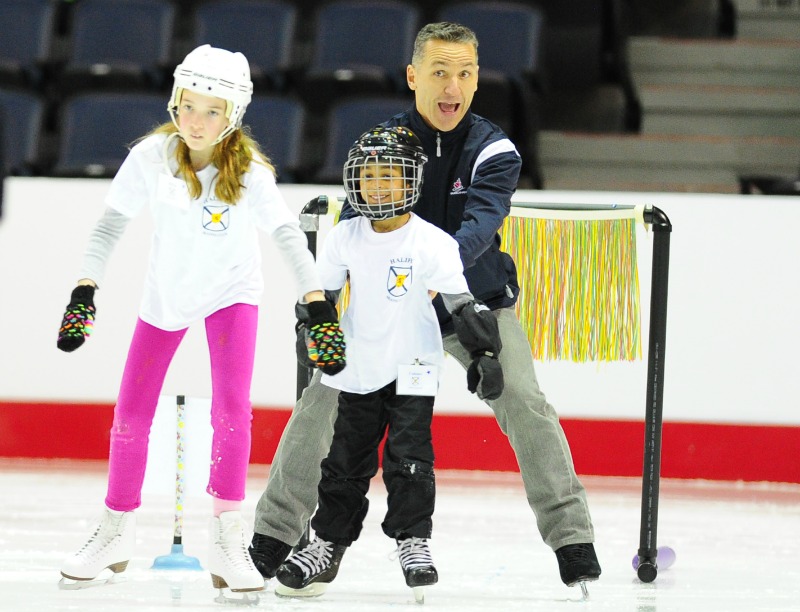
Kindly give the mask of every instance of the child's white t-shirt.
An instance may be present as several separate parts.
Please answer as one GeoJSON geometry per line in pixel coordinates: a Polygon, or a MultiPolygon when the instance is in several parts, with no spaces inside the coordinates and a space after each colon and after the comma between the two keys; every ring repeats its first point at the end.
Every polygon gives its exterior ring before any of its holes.
{"type": "Polygon", "coordinates": [[[176,145],[175,138],[169,144],[169,154],[164,151],[166,135],[152,135],[134,146],[111,183],[105,204],[128,217],[136,217],[148,205],[155,225],[140,312],[142,320],[163,330],[178,330],[236,303],[259,305],[264,287],[258,229],[270,234],[283,225],[300,223],[287,206],[277,187],[273,173],[267,167],[254,163],[244,175],[242,197],[234,206],[215,199],[214,186],[218,171],[212,164],[197,173],[203,187],[201,197],[191,200],[183,180],[173,177],[178,168],[172,151],[176,145]]]}
{"type": "Polygon", "coordinates": [[[348,305],[340,323],[345,336],[347,365],[341,373],[331,376],[323,373],[322,382],[331,387],[355,393],[365,393],[377,390],[397,379],[399,365],[420,362],[442,366],[444,355],[440,328],[428,291],[455,294],[468,292],[457,242],[450,235],[412,213],[410,221],[397,230],[385,233],[375,233],[368,218],[358,217],[339,222],[325,238],[317,259],[317,265],[324,288],[334,290],[342,288],[349,272],[350,292],[348,305]]]}

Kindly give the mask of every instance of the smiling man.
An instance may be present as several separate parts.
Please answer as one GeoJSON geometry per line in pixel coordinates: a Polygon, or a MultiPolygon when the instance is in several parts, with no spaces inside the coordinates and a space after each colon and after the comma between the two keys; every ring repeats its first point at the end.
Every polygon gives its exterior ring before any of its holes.
{"type": "MultiPolygon", "coordinates": [[[[478,41],[473,31],[461,25],[443,22],[425,25],[416,37],[411,63],[407,68],[407,82],[415,97],[414,107],[385,121],[384,127],[408,127],[419,137],[427,159],[420,197],[413,212],[456,238],[470,292],[490,309],[498,324],[502,345],[499,360],[506,381],[504,393],[497,399],[487,401],[516,454],[528,501],[544,542],[554,550],[562,581],[570,586],[598,579],[601,571],[593,546],[594,534],[585,491],[574,470],[571,453],[555,411],[538,386],[529,341],[514,311],[519,289],[515,264],[509,255],[501,251],[499,230],[510,212],[511,198],[517,187],[522,162],[515,146],[499,127],[469,110],[478,85],[478,41]]],[[[298,542],[316,506],[321,460],[326,456],[333,432],[337,394],[320,383],[316,375],[297,403],[274,457],[267,488],[258,503],[251,554],[262,575],[271,577],[292,546],[298,542]]],[[[468,370],[473,358],[460,344],[451,317],[439,296],[434,300],[445,351],[468,370]]],[[[358,214],[345,203],[340,217],[345,220],[358,214]]]]}

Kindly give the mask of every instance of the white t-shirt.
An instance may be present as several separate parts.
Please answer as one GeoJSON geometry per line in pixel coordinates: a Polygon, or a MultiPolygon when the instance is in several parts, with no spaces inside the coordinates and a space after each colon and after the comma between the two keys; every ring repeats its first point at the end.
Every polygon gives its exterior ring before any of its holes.
{"type": "Polygon", "coordinates": [[[412,213],[409,222],[393,232],[376,233],[367,218],[358,217],[339,222],[329,233],[323,243],[316,263],[324,289],[335,290],[342,288],[349,272],[350,294],[348,306],[341,320],[341,326],[345,336],[347,365],[342,372],[334,376],[323,374],[322,383],[331,387],[355,393],[365,393],[377,390],[397,379],[399,364],[414,364],[414,359],[441,367],[444,359],[441,332],[428,290],[452,294],[468,293],[457,242],[445,232],[412,213]]]}
{"type": "Polygon", "coordinates": [[[273,173],[265,166],[253,164],[243,177],[242,198],[234,206],[217,200],[213,192],[218,170],[212,164],[197,173],[203,187],[201,197],[192,201],[182,179],[175,178],[177,163],[172,152],[176,145],[175,138],[170,143],[166,163],[164,147],[167,136],[154,134],[134,146],[111,183],[105,204],[131,219],[149,205],[155,226],[140,313],[142,320],[163,330],[179,330],[235,303],[258,304],[263,291],[261,256],[257,229],[270,234],[283,225],[300,223],[287,207],[277,187],[273,173]]]}

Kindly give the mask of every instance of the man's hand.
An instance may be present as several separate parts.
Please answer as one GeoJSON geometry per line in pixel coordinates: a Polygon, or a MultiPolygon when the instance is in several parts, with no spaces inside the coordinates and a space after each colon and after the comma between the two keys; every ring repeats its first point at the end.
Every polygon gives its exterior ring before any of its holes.
{"type": "Polygon", "coordinates": [[[500,397],[504,388],[504,380],[502,368],[497,358],[488,354],[475,356],[467,371],[468,390],[473,393],[477,393],[477,396],[482,400],[493,400],[500,397]]]}

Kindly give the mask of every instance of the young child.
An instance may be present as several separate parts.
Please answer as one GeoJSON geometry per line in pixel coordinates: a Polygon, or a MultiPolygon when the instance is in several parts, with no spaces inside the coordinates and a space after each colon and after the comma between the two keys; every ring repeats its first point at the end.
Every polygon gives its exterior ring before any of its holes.
{"type": "Polygon", "coordinates": [[[79,581],[93,580],[102,570],[124,571],[135,550],[135,509],[140,506],[150,428],[167,369],[189,325],[204,320],[211,362],[213,440],[208,492],[214,498],[208,565],[214,586],[243,592],[261,590],[265,582],[249,558],[240,511],[250,451],[252,417],[250,399],[259,305],[264,288],[257,229],[267,233],[277,243],[294,275],[298,294],[308,316],[304,321],[316,342],[317,366],[334,375],[344,367],[344,345],[334,308],[326,301],[304,233],[277,189],[273,167],[260,152],[257,143],[239,128],[252,93],[249,65],[244,55],[204,45],[190,52],[174,72],[174,83],[168,109],[172,119],[141,139],[131,150],[111,184],[105,212],[90,237],[78,286],[74,289],[59,332],[57,347],[69,353],[83,344],[95,319],[94,292],[104,279],[106,261],[129,220],[149,208],[156,226],[140,312],[123,374],[111,432],[108,489],[102,521],[86,543],[60,566],[63,578],[79,581]],[[323,338],[313,336],[323,326],[329,334],[323,338]]]}
{"type": "Polygon", "coordinates": [[[322,461],[318,509],[311,522],[316,537],[309,545],[290,557],[277,571],[280,595],[320,595],[336,575],[344,552],[359,536],[368,508],[366,493],[379,468],[378,446],[388,429],[383,455],[383,478],[388,494],[388,509],[381,527],[386,535],[397,541],[399,560],[408,586],[419,587],[436,583],[439,578],[429,550],[435,494],[434,461],[430,428],[435,394],[444,357],[441,334],[431,299],[437,291],[442,294],[477,362],[482,358],[488,362],[475,372],[481,383],[480,393],[493,400],[502,392],[502,372],[496,358],[501,346],[495,318],[469,294],[456,240],[411,212],[419,196],[423,165],[427,159],[417,137],[406,127],[376,128],[362,135],[351,148],[344,169],[345,190],[350,203],[360,216],[339,222],[326,237],[316,262],[325,290],[339,291],[349,278],[350,299],[341,324],[348,342],[348,367],[335,378],[323,374],[322,383],[340,390],[333,438],[328,456],[322,461]]]}

